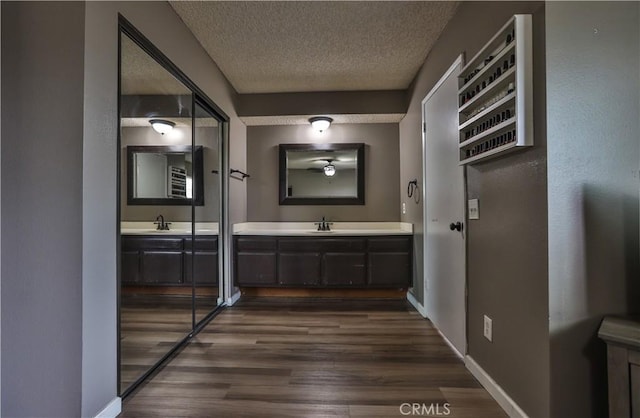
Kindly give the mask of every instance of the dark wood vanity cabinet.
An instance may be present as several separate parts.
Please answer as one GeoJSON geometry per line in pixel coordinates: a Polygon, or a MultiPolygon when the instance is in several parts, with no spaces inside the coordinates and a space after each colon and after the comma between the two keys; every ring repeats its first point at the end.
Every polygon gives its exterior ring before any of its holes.
{"type": "Polygon", "coordinates": [[[185,238],[184,243],[184,279],[185,283],[191,283],[192,277],[196,285],[217,285],[219,272],[218,261],[218,244],[217,237],[210,236],[202,237],[197,236],[193,245],[191,238],[185,238]]]}
{"type": "Polygon", "coordinates": [[[406,285],[408,277],[412,277],[412,241],[402,237],[376,237],[368,239],[368,249],[369,253],[367,270],[368,274],[368,283],[373,287],[385,287],[390,285],[401,286],[406,285]]]}
{"type": "Polygon", "coordinates": [[[195,246],[190,236],[122,235],[121,242],[121,281],[123,285],[134,285],[191,286],[191,278],[194,277],[196,284],[211,285],[217,285],[218,275],[217,236],[196,237],[195,246]]]}
{"type": "Polygon", "coordinates": [[[237,280],[247,286],[272,286],[277,284],[276,275],[276,261],[277,257],[276,250],[276,241],[274,238],[256,237],[241,237],[234,239],[234,269],[237,280]]]}
{"type": "Polygon", "coordinates": [[[399,288],[411,286],[412,244],[412,236],[356,237],[293,237],[234,236],[234,276],[236,285],[242,287],[299,287],[322,288],[399,288]]]}

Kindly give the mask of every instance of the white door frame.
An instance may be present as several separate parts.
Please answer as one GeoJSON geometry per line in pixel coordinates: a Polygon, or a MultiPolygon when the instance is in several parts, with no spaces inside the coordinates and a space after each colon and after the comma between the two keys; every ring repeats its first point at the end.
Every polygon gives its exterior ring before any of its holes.
{"type": "MultiPolygon", "coordinates": [[[[422,123],[421,129],[422,133],[422,171],[423,185],[422,189],[423,213],[423,291],[423,308],[426,313],[427,309],[426,305],[428,300],[427,281],[427,227],[428,223],[427,214],[427,192],[426,181],[427,177],[426,148],[427,143],[426,132],[425,104],[438,90],[451,75],[455,72],[458,67],[464,67],[464,52],[458,56],[447,70],[429,92],[422,101],[420,110],[422,123]]],[[[465,299],[463,307],[465,320],[464,323],[464,352],[462,353],[439,331],[449,346],[462,358],[466,355],[467,345],[467,333],[466,329],[467,325],[467,307],[466,294],[467,290],[466,263],[466,242],[465,245],[465,254],[462,261],[465,265],[464,269],[465,273],[465,299]]],[[[463,202],[466,195],[466,185],[463,180],[463,202]]],[[[466,226],[466,213],[464,217],[464,224],[466,226]]],[[[466,235],[466,227],[464,234],[466,235]]]]}

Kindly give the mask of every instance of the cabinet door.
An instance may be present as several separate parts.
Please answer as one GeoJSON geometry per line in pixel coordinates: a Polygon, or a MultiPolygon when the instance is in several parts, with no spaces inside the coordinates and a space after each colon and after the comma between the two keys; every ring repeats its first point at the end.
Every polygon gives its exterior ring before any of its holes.
{"type": "Polygon", "coordinates": [[[181,284],[183,281],[183,265],[182,252],[164,251],[143,251],[142,256],[142,275],[141,282],[145,284],[181,284]]]}
{"type": "Polygon", "coordinates": [[[411,257],[410,253],[382,252],[370,252],[368,266],[369,286],[373,287],[408,287],[411,283],[411,257]]]}
{"type": "Polygon", "coordinates": [[[276,252],[240,252],[236,254],[235,265],[235,280],[237,286],[272,286],[277,284],[276,275],[276,252]]]}
{"type": "Polygon", "coordinates": [[[330,286],[356,286],[360,287],[366,284],[366,253],[325,253],[323,259],[323,284],[330,286]]]}
{"type": "Polygon", "coordinates": [[[197,285],[205,284],[216,285],[218,284],[218,256],[217,252],[212,252],[196,251],[193,255],[189,252],[185,252],[184,263],[185,261],[184,272],[184,283],[192,283],[192,259],[193,261],[193,279],[197,285]]]}
{"type": "Polygon", "coordinates": [[[322,258],[320,253],[280,253],[278,256],[278,282],[284,286],[316,286],[320,284],[321,274],[321,260],[322,258]]]}
{"type": "Polygon", "coordinates": [[[124,285],[130,284],[134,284],[138,283],[139,279],[139,251],[122,251],[121,256],[121,283],[124,285]]]}

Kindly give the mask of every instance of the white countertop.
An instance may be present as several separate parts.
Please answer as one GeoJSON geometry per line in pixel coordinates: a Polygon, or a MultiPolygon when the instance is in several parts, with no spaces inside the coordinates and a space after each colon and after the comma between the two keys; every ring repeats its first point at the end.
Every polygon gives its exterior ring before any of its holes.
{"type": "Polygon", "coordinates": [[[331,231],[317,231],[318,226],[311,222],[250,222],[246,223],[240,223],[233,225],[233,235],[267,235],[290,236],[336,236],[397,235],[413,235],[413,224],[409,223],[395,222],[335,222],[330,225],[331,231]]]}
{"type": "MultiPolygon", "coordinates": [[[[331,231],[318,231],[314,222],[248,222],[233,224],[233,235],[240,235],[300,236],[356,236],[379,235],[413,235],[413,224],[397,222],[335,222],[330,225],[331,231]]],[[[121,224],[121,233],[128,235],[191,235],[191,222],[170,222],[170,231],[157,230],[157,225],[152,222],[124,221],[121,224]]],[[[219,235],[218,223],[210,222],[196,222],[196,235],[219,235]]]]}
{"type": "MultiPolygon", "coordinates": [[[[152,222],[124,221],[121,224],[121,234],[134,235],[191,235],[191,222],[174,222],[168,221],[170,230],[157,230],[157,225],[152,222]]],[[[195,235],[218,235],[219,231],[218,227],[218,223],[212,222],[196,222],[195,227],[195,235]]]]}

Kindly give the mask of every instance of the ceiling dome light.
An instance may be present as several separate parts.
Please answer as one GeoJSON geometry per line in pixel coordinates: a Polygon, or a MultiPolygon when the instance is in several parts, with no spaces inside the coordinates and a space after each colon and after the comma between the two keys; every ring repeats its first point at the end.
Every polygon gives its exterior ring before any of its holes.
{"type": "Polygon", "coordinates": [[[154,130],[159,133],[163,135],[169,132],[174,128],[175,124],[175,123],[167,120],[157,119],[150,119],[149,122],[154,130]]]}
{"type": "Polygon", "coordinates": [[[328,129],[330,125],[333,120],[332,118],[324,116],[319,116],[317,117],[313,117],[309,119],[309,121],[314,129],[319,132],[323,132],[324,130],[328,129]]]}
{"type": "Polygon", "coordinates": [[[328,165],[324,166],[324,174],[329,177],[334,176],[336,172],[335,166],[333,164],[329,163],[328,165]]]}

